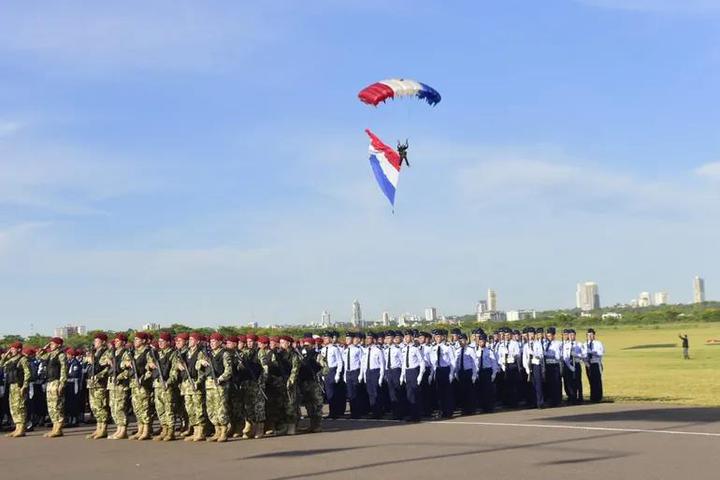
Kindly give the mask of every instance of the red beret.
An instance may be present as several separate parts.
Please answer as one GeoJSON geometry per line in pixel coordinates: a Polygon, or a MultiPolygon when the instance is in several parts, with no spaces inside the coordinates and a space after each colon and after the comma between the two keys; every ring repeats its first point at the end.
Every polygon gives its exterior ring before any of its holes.
{"type": "Polygon", "coordinates": [[[143,340],[147,340],[149,339],[149,335],[145,332],[137,332],[135,335],[135,337],[140,339],[143,340]]]}
{"type": "Polygon", "coordinates": [[[127,342],[128,338],[126,334],[121,332],[115,335],[115,340],[119,340],[123,342],[127,342]]]}
{"type": "Polygon", "coordinates": [[[15,341],[9,345],[9,348],[12,348],[20,350],[24,347],[23,346],[22,342],[18,341],[15,341]]]}
{"type": "Polygon", "coordinates": [[[247,340],[250,341],[258,341],[258,336],[254,334],[248,334],[247,336],[247,340]]]}
{"type": "Polygon", "coordinates": [[[210,337],[211,340],[222,341],[220,342],[224,341],[224,337],[221,333],[217,332],[213,332],[210,336],[210,337]]]}
{"type": "Polygon", "coordinates": [[[303,338],[302,341],[303,344],[309,344],[314,343],[314,339],[312,338],[303,338]]]}
{"type": "Polygon", "coordinates": [[[53,343],[60,346],[63,345],[64,341],[62,338],[58,337],[55,337],[51,339],[51,343],[53,343]]]}
{"type": "Polygon", "coordinates": [[[77,347],[79,348],[75,349],[76,356],[84,355],[85,351],[81,347],[77,347]]]}
{"type": "Polygon", "coordinates": [[[182,333],[178,333],[180,334],[176,335],[176,340],[179,339],[181,339],[187,341],[189,338],[189,334],[184,332],[182,333]]]}
{"type": "Polygon", "coordinates": [[[189,338],[193,338],[198,341],[202,341],[202,334],[198,332],[193,332],[189,334],[189,338]]]}
{"type": "Polygon", "coordinates": [[[224,340],[227,342],[237,343],[238,341],[238,337],[234,335],[230,335],[224,340]]]}
{"type": "Polygon", "coordinates": [[[171,342],[172,340],[172,335],[168,332],[161,332],[159,335],[159,339],[163,340],[167,342],[171,342]]]}
{"type": "Polygon", "coordinates": [[[71,347],[66,349],[66,354],[71,356],[75,356],[76,355],[76,351],[71,347]]]}
{"type": "Polygon", "coordinates": [[[280,340],[284,340],[288,342],[294,342],[294,338],[288,335],[282,335],[281,337],[280,335],[280,340]]]}
{"type": "Polygon", "coordinates": [[[257,340],[259,343],[268,344],[269,342],[269,338],[266,336],[259,336],[257,339],[257,340]]]}
{"type": "Polygon", "coordinates": [[[35,354],[35,349],[31,347],[26,347],[22,349],[22,353],[27,356],[34,356],[35,354]]]}
{"type": "Polygon", "coordinates": [[[321,344],[323,343],[323,339],[320,337],[314,339],[315,344],[321,344]]]}
{"type": "Polygon", "coordinates": [[[94,339],[99,339],[105,342],[107,341],[108,337],[105,333],[101,332],[99,332],[94,335],[94,339]]]}
{"type": "Polygon", "coordinates": [[[272,342],[279,342],[280,338],[279,336],[270,336],[269,339],[272,342]]]}
{"type": "Polygon", "coordinates": [[[155,349],[159,348],[158,340],[153,340],[151,343],[151,344],[155,349]]]}
{"type": "Polygon", "coordinates": [[[243,342],[243,343],[247,341],[247,336],[245,335],[240,335],[237,337],[238,341],[239,342],[243,342]]]}

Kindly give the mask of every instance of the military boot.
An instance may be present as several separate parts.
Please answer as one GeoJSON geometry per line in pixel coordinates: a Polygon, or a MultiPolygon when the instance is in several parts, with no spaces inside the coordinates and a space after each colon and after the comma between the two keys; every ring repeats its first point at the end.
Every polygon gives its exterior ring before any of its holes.
{"type": "Polygon", "coordinates": [[[209,443],[210,442],[216,441],[219,435],[220,426],[216,426],[218,425],[214,426],[214,432],[212,436],[206,439],[209,443]]]}
{"type": "Polygon", "coordinates": [[[169,441],[173,441],[176,439],[174,429],[172,426],[166,429],[166,434],[162,437],[162,441],[166,442],[169,441]]]}
{"type": "Polygon", "coordinates": [[[96,428],[94,432],[90,434],[86,435],[86,439],[95,439],[98,434],[100,430],[100,423],[96,423],[96,428]]]}
{"type": "Polygon", "coordinates": [[[315,433],[322,432],[322,418],[320,417],[312,417],[310,420],[310,426],[308,431],[311,433],[315,433]]]}
{"type": "Polygon", "coordinates": [[[180,436],[185,437],[189,437],[192,435],[193,431],[193,427],[192,425],[188,425],[186,429],[180,433],[180,436]]]}
{"type": "Polygon", "coordinates": [[[192,438],[193,442],[205,441],[205,428],[206,428],[205,424],[199,424],[194,427],[194,435],[192,438]]]}
{"type": "Polygon", "coordinates": [[[245,439],[250,439],[251,437],[251,433],[253,429],[253,425],[248,421],[246,419],[242,433],[242,438],[245,439]]]}
{"type": "Polygon", "coordinates": [[[105,423],[99,423],[99,427],[94,439],[100,439],[107,438],[108,434],[107,433],[107,424],[105,423]]]}
{"type": "Polygon", "coordinates": [[[48,435],[47,433],[47,438],[54,438],[61,437],[63,436],[62,423],[55,423],[52,430],[48,435]]]}
{"type": "Polygon", "coordinates": [[[143,424],[141,428],[142,428],[142,434],[136,439],[140,441],[152,439],[151,426],[150,424],[143,424]]]}
{"type": "Polygon", "coordinates": [[[12,432],[5,434],[5,437],[9,438],[14,437],[14,434],[18,431],[19,427],[19,426],[17,423],[15,426],[15,430],[12,431],[12,432]]]}
{"type": "Polygon", "coordinates": [[[288,427],[290,427],[286,424],[279,424],[275,429],[273,433],[273,436],[283,436],[287,434],[288,432],[288,427]]]}
{"type": "Polygon", "coordinates": [[[184,434],[187,432],[182,432],[182,434],[180,434],[184,437],[184,441],[191,442],[189,441],[193,441],[194,434],[193,433],[193,426],[189,426],[188,428],[188,432],[191,432],[186,435],[184,434]]]}
{"type": "Polygon", "coordinates": [[[141,437],[143,428],[142,424],[138,423],[137,426],[137,432],[129,437],[129,439],[133,440],[137,440],[140,435],[141,437]]]}
{"type": "Polygon", "coordinates": [[[10,436],[14,438],[18,438],[23,437],[26,435],[27,428],[24,422],[21,424],[16,424],[16,429],[10,436]]]}
{"type": "Polygon", "coordinates": [[[219,433],[216,441],[219,443],[227,442],[228,440],[228,427],[226,426],[220,426],[219,429],[219,433]]]}
{"type": "Polygon", "coordinates": [[[260,439],[264,438],[265,432],[265,426],[263,422],[259,422],[255,424],[254,438],[256,439],[260,439]]]}
{"type": "Polygon", "coordinates": [[[287,435],[296,435],[296,423],[291,423],[287,425],[287,432],[286,430],[287,435]]]}
{"type": "Polygon", "coordinates": [[[116,431],[114,435],[110,438],[114,440],[124,439],[128,439],[127,432],[127,427],[125,426],[118,426],[116,431]]]}
{"type": "Polygon", "coordinates": [[[158,435],[153,438],[154,441],[162,441],[165,436],[167,433],[167,431],[166,426],[162,425],[161,424],[161,429],[158,435]]]}

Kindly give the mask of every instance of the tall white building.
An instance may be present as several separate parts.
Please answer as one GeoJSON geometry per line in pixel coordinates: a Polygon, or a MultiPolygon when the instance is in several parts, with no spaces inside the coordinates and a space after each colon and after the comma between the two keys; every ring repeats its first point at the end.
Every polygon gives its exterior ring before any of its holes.
{"type": "Polygon", "coordinates": [[[390,324],[390,316],[389,312],[385,311],[382,315],[382,325],[385,326],[389,326],[390,324]]]}
{"type": "Polygon", "coordinates": [[[352,315],[351,322],[353,326],[357,328],[363,326],[362,319],[362,314],[360,305],[359,300],[355,299],[352,305],[352,315]]]}
{"type": "Polygon", "coordinates": [[[648,292],[641,292],[638,298],[638,307],[649,307],[651,304],[651,300],[650,293],[648,292]]]}
{"type": "Polygon", "coordinates": [[[510,322],[514,321],[518,321],[532,319],[536,318],[536,310],[512,310],[506,312],[506,321],[510,322]]]}
{"type": "Polygon", "coordinates": [[[694,303],[703,303],[705,300],[705,286],[704,279],[698,276],[694,277],[693,288],[694,295],[693,299],[694,303]]]}
{"type": "Polygon", "coordinates": [[[86,327],[83,325],[65,325],[67,326],[55,328],[54,333],[54,337],[59,337],[65,339],[72,336],[85,335],[86,333],[86,327]]]}
{"type": "Polygon", "coordinates": [[[600,304],[599,289],[597,283],[593,282],[577,283],[576,296],[576,306],[583,311],[592,311],[600,308],[600,304]]]}
{"type": "Polygon", "coordinates": [[[331,326],[331,317],[330,313],[326,310],[324,310],[321,315],[321,320],[320,325],[323,327],[327,327],[331,326]]]}
{"type": "Polygon", "coordinates": [[[430,322],[436,322],[437,320],[437,311],[435,307],[429,307],[425,309],[425,321],[430,322]]]}
{"type": "Polygon", "coordinates": [[[497,311],[497,296],[496,292],[492,289],[488,289],[487,294],[487,310],[492,312],[493,311],[497,311]]]}
{"type": "Polygon", "coordinates": [[[669,303],[668,301],[669,297],[667,292],[655,292],[654,295],[654,305],[665,305],[669,303]]]}

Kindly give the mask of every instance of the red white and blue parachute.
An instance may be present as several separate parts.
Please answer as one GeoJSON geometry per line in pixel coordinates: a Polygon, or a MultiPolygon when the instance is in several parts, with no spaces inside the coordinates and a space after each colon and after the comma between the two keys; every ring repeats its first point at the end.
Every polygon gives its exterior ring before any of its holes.
{"type": "Polygon", "coordinates": [[[363,102],[370,105],[376,106],[380,103],[392,98],[407,96],[413,96],[425,101],[432,106],[434,106],[441,101],[441,95],[433,88],[423,83],[407,79],[388,79],[373,84],[361,90],[358,95],[359,99],[363,102]]]}

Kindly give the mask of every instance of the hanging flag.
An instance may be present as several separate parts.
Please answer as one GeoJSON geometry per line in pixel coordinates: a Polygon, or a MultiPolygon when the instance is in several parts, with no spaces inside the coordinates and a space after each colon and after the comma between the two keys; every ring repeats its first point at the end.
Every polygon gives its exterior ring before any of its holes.
{"type": "Polygon", "coordinates": [[[377,182],[379,186],[393,207],[401,166],[401,161],[398,152],[386,145],[374,134],[367,128],[366,132],[370,138],[369,155],[370,163],[377,182]]]}

